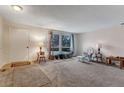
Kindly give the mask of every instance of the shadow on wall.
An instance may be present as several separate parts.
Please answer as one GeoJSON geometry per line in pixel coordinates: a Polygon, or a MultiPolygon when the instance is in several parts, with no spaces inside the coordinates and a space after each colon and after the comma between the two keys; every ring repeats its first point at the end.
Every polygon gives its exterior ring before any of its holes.
{"type": "Polygon", "coordinates": [[[112,45],[104,45],[103,50],[104,54],[107,56],[124,56],[124,52],[122,52],[124,49],[124,48],[112,45]]]}
{"type": "Polygon", "coordinates": [[[115,49],[115,47],[110,45],[104,45],[104,48],[108,50],[110,49],[111,50],[115,49]]]}

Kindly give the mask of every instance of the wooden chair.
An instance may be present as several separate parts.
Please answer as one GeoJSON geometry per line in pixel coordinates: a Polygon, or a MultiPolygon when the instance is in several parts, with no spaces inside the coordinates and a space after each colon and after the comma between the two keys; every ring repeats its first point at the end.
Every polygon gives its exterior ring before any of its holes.
{"type": "Polygon", "coordinates": [[[45,53],[41,51],[37,53],[37,62],[40,63],[44,61],[45,62],[46,62],[45,53]]]}

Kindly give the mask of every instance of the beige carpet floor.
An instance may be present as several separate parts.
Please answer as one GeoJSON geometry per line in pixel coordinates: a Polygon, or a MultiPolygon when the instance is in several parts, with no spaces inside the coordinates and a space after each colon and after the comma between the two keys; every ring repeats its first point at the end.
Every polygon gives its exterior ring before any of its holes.
{"type": "Polygon", "coordinates": [[[29,65],[25,66],[22,66],[13,68],[8,70],[4,72],[0,72],[0,86],[5,86],[9,87],[7,86],[14,87],[37,87],[44,86],[51,83],[51,81],[49,79],[39,67],[39,65],[29,65]]]}
{"type": "Polygon", "coordinates": [[[42,86],[47,87],[69,87],[120,87],[120,86],[124,87],[124,70],[119,69],[118,67],[114,67],[101,64],[97,63],[93,63],[89,64],[83,63],[77,61],[77,58],[70,58],[72,59],[59,60],[51,61],[44,63],[40,64],[36,64],[27,66],[18,67],[8,70],[4,72],[0,72],[0,86],[7,86],[26,87],[30,87],[28,86],[34,87],[38,87],[42,86]]]}

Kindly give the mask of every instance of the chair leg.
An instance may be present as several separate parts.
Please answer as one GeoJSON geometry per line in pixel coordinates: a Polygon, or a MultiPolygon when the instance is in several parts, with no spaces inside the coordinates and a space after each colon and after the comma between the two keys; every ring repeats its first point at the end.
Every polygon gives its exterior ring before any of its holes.
{"type": "Polygon", "coordinates": [[[41,60],[42,59],[39,59],[39,65],[41,60]]]}
{"type": "Polygon", "coordinates": [[[44,58],[45,63],[46,61],[46,59],[44,58]]]}

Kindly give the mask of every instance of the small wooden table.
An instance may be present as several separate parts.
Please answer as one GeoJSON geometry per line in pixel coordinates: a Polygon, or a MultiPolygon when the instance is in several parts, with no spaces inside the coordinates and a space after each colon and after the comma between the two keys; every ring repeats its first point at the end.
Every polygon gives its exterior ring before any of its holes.
{"type": "Polygon", "coordinates": [[[108,57],[107,56],[106,61],[107,59],[106,64],[111,64],[113,62],[111,61],[116,61],[120,62],[120,68],[121,70],[124,66],[124,58],[122,57],[108,57]]]}

